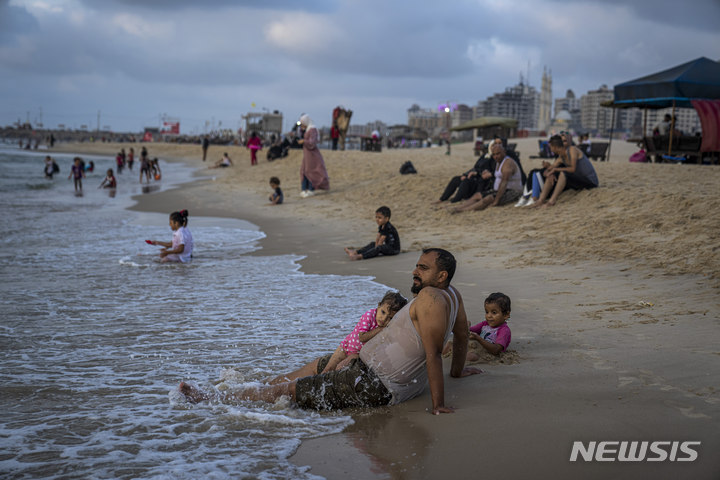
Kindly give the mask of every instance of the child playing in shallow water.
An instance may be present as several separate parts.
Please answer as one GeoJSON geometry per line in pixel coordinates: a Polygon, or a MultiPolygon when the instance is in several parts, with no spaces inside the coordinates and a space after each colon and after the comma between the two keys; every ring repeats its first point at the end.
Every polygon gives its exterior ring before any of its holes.
{"type": "Polygon", "coordinates": [[[188,219],[188,210],[183,210],[179,212],[173,212],[170,216],[169,223],[173,233],[172,242],[165,242],[153,240],[147,240],[148,243],[154,245],[160,245],[164,247],[160,254],[162,262],[173,262],[186,263],[191,260],[193,247],[193,241],[191,233],[187,227],[188,219]]]}
{"type": "Polygon", "coordinates": [[[67,179],[73,178],[75,191],[82,191],[82,180],[85,176],[84,170],[82,166],[82,160],[79,156],[74,158],[74,163],[71,168],[71,172],[67,179]]]}
{"type": "Polygon", "coordinates": [[[159,164],[159,161],[157,157],[156,157],[151,161],[150,165],[151,171],[151,176],[157,181],[161,180],[161,175],[162,175],[159,164]]]}
{"type": "Polygon", "coordinates": [[[407,300],[400,293],[396,292],[388,291],[381,300],[376,309],[371,309],[364,313],[352,332],[342,341],[330,358],[327,364],[321,373],[332,371],[344,367],[350,359],[357,357],[364,343],[368,341],[380,332],[390,321],[394,315],[396,313],[407,304],[407,300]]]}
{"type": "Polygon", "coordinates": [[[105,178],[98,187],[99,188],[109,188],[111,189],[116,188],[117,185],[115,177],[112,169],[108,169],[106,173],[106,177],[105,178]]]}

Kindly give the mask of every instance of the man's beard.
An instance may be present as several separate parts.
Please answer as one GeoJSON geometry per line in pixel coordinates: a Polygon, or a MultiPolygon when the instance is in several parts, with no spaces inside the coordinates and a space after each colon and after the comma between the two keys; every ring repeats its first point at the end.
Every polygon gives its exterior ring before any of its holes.
{"type": "Polygon", "coordinates": [[[420,278],[414,276],[413,280],[418,280],[418,284],[413,283],[411,287],[411,292],[415,295],[417,295],[422,289],[425,285],[422,282],[420,278]]]}

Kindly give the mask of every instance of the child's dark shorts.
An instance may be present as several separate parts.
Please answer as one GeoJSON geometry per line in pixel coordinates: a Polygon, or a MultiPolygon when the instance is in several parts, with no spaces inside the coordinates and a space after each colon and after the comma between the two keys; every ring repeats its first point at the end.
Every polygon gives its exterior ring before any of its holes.
{"type": "MultiPolygon", "coordinates": [[[[302,408],[320,410],[330,410],[354,407],[373,407],[386,405],[390,403],[392,396],[378,376],[357,357],[345,368],[339,371],[333,371],[306,377],[298,379],[296,385],[296,402],[302,408]]],[[[322,372],[332,355],[328,354],[318,361],[317,372],[322,372]]]]}

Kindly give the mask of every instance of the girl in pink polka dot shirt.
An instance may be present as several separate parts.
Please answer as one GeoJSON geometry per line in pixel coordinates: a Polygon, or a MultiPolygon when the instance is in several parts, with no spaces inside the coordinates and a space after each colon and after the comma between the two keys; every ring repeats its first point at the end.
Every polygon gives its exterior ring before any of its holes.
{"type": "Polygon", "coordinates": [[[389,322],[395,314],[408,302],[399,292],[388,291],[381,300],[376,309],[371,309],[364,313],[352,332],[342,341],[331,357],[322,373],[342,368],[348,363],[350,359],[357,357],[364,343],[368,341],[380,332],[389,322]]]}

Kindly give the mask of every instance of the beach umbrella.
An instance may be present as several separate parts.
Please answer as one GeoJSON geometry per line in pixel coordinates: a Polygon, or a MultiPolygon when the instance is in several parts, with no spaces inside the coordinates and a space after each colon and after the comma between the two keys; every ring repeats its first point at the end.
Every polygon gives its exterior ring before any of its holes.
{"type": "Polygon", "coordinates": [[[675,111],[676,107],[694,108],[693,100],[707,100],[720,99],[720,63],[701,56],[696,59],[662,71],[619,84],[614,87],[614,98],[611,104],[605,105],[615,108],[623,108],[640,107],[657,109],[672,107],[672,121],[667,155],[671,155],[675,121],[675,111]]]}

